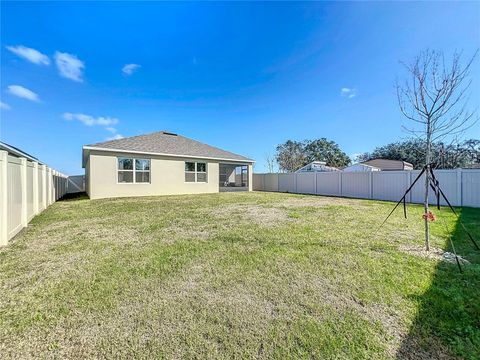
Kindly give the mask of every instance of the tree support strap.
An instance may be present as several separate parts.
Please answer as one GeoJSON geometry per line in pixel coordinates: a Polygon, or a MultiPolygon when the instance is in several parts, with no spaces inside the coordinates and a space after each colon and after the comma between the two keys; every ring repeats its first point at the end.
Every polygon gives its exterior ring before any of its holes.
{"type": "Polygon", "coordinates": [[[411,190],[415,184],[423,174],[426,170],[426,167],[424,167],[417,177],[407,190],[405,192],[401,199],[400,199],[392,210],[379,227],[382,227],[393,213],[403,200],[404,208],[404,214],[405,218],[407,218],[406,207],[406,197],[407,195],[411,190]]]}
{"type": "MultiPolygon", "coordinates": [[[[440,184],[435,175],[433,169],[437,166],[433,163],[424,166],[419,174],[413,182],[405,192],[401,199],[397,202],[395,206],[382,223],[379,228],[383,226],[390,217],[401,203],[403,202],[404,213],[404,217],[407,218],[406,205],[406,197],[413,187],[424,173],[429,178],[429,184],[432,189],[434,193],[436,198],[437,207],[440,211],[440,198],[443,197],[443,198],[451,210],[457,218],[457,220],[477,250],[480,250],[479,246],[471,234],[470,234],[461,220],[459,214],[455,210],[441,188],[440,184]]],[[[459,268],[460,272],[462,272],[461,266],[453,243],[452,237],[450,235],[450,241],[455,257],[457,264],[459,268]]]]}
{"type": "Polygon", "coordinates": [[[480,250],[480,248],[477,243],[474,239],[472,235],[470,234],[461,220],[459,215],[455,210],[445,195],[442,189],[440,188],[439,183],[434,174],[432,169],[430,169],[430,173],[433,180],[436,185],[438,192],[444,199],[453,213],[454,213],[463,229],[467,235],[474,245],[477,250],[480,250]]]}

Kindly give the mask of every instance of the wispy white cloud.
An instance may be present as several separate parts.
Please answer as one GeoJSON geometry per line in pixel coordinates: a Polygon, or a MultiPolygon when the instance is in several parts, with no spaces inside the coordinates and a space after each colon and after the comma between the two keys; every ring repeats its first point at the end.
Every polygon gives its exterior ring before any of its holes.
{"type": "Polygon", "coordinates": [[[38,65],[50,65],[50,60],[48,56],[32,48],[29,48],[22,45],[16,46],[6,46],[7,49],[18,56],[38,65]]]}
{"type": "Polygon", "coordinates": [[[114,140],[116,140],[124,138],[124,136],[118,133],[117,134],[117,129],[113,127],[105,127],[105,131],[106,130],[113,134],[112,136],[106,138],[107,141],[114,140]]]}
{"type": "Polygon", "coordinates": [[[10,110],[12,108],[9,105],[1,101],[0,102],[0,109],[6,110],[10,110]]]}
{"type": "Polygon", "coordinates": [[[116,140],[124,138],[125,137],[120,134],[115,134],[114,136],[108,137],[105,139],[108,141],[112,140],[116,140]]]}
{"type": "Polygon", "coordinates": [[[106,138],[107,141],[111,140],[115,140],[123,138],[123,136],[117,133],[117,129],[113,126],[119,123],[119,121],[117,118],[109,117],[96,117],[80,113],[71,113],[67,112],[63,114],[63,118],[68,121],[78,121],[89,127],[100,126],[104,127],[104,129],[112,134],[111,136],[106,138]]]}
{"type": "Polygon", "coordinates": [[[8,87],[8,91],[9,93],[18,97],[37,102],[41,101],[40,100],[38,94],[26,88],[19,85],[11,85],[9,86],[8,87]]]}
{"type": "Polygon", "coordinates": [[[141,65],[131,63],[133,64],[127,64],[123,66],[122,71],[125,75],[129,76],[131,75],[137,70],[141,67],[141,65]]]}
{"type": "Polygon", "coordinates": [[[83,70],[85,67],[84,63],[80,60],[74,55],[66,53],[58,52],[58,50],[55,54],[55,61],[58,69],[61,76],[70,79],[74,81],[81,82],[83,81],[83,70]]]}
{"type": "Polygon", "coordinates": [[[357,93],[357,89],[353,88],[347,88],[345,87],[341,89],[341,96],[343,97],[352,98],[356,97],[357,93]]]}
{"type": "Polygon", "coordinates": [[[68,121],[72,121],[76,120],[81,122],[87,126],[97,126],[112,127],[110,126],[115,125],[120,121],[116,118],[108,117],[95,117],[88,115],[80,113],[67,113],[69,112],[63,114],[63,118],[68,121]]]}

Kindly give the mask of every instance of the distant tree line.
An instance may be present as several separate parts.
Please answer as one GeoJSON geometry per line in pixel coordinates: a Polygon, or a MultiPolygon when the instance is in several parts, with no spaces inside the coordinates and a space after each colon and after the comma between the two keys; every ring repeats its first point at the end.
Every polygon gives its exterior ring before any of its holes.
{"type": "MultiPolygon", "coordinates": [[[[474,139],[470,139],[458,144],[451,144],[447,145],[441,142],[431,143],[431,161],[437,164],[438,168],[445,169],[466,168],[480,165],[480,140],[474,139]]],[[[397,160],[402,160],[411,163],[415,169],[421,169],[425,164],[425,160],[426,142],[420,139],[412,139],[404,141],[392,143],[375,148],[373,152],[369,153],[364,153],[357,157],[357,161],[361,162],[377,158],[381,158],[397,160]]]]}
{"type": "MultiPolygon", "coordinates": [[[[290,140],[277,146],[275,159],[281,172],[293,172],[314,161],[325,161],[327,166],[342,168],[348,166],[351,162],[349,156],[333,141],[323,138],[313,140],[296,141],[290,140]]],[[[441,142],[432,143],[431,156],[433,162],[437,163],[438,168],[445,169],[464,168],[480,166],[480,139],[470,139],[457,144],[445,144],[441,142]]],[[[420,169],[424,166],[426,146],[425,141],[418,139],[409,139],[404,141],[396,142],[375,148],[371,153],[363,153],[354,160],[361,162],[377,158],[382,158],[396,160],[402,160],[413,164],[415,169],[420,169]]],[[[269,168],[273,168],[273,159],[268,157],[269,168]]]]}

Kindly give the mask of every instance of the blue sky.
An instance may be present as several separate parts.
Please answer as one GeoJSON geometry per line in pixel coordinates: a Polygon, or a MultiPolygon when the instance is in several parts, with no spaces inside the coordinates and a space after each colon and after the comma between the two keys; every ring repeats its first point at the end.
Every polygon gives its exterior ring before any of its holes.
{"type": "MultiPolygon", "coordinates": [[[[76,3],[1,2],[1,139],[38,157],[56,169],[70,175],[81,173],[81,146],[117,136],[129,136],[166,129],[256,159],[255,171],[264,171],[266,154],[274,154],[276,145],[288,139],[298,140],[326,137],[337,142],[348,155],[372,150],[376,146],[406,137],[400,126],[406,123],[399,112],[394,89],[395,78],[406,76],[399,60],[409,61],[424,48],[439,49],[449,55],[457,48],[470,57],[480,45],[480,6],[479,2],[431,3],[344,3],[130,3],[94,2],[76,3]]],[[[480,62],[474,62],[470,107],[480,109],[480,62]]],[[[466,137],[480,137],[480,123],[468,131],[466,137]]]]}

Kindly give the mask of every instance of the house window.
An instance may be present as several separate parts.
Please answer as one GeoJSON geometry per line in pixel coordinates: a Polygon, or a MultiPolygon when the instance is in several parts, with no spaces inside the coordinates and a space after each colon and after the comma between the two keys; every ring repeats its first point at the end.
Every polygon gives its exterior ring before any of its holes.
{"type": "Polygon", "coordinates": [[[203,162],[185,162],[185,182],[207,182],[207,164],[203,162]]]}
{"type": "Polygon", "coordinates": [[[120,157],[118,159],[118,183],[150,183],[150,159],[140,159],[120,157]]]}

